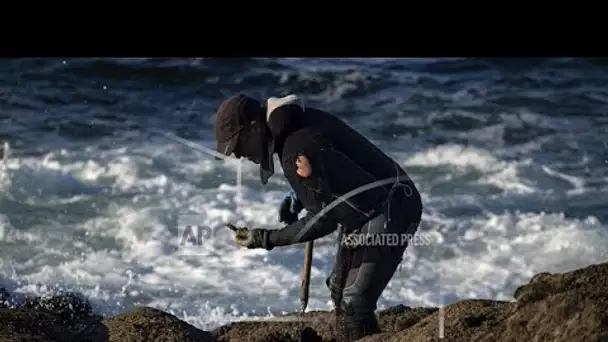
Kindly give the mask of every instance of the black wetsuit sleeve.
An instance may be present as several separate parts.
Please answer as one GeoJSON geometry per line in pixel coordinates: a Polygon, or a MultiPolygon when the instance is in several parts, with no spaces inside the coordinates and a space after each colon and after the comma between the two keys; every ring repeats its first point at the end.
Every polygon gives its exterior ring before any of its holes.
{"type": "Polygon", "coordinates": [[[283,246],[311,241],[329,235],[337,229],[338,225],[337,221],[328,217],[321,217],[315,220],[315,215],[309,212],[299,220],[278,230],[268,230],[268,241],[271,246],[283,246]],[[311,222],[314,218],[315,222],[311,222]]]}

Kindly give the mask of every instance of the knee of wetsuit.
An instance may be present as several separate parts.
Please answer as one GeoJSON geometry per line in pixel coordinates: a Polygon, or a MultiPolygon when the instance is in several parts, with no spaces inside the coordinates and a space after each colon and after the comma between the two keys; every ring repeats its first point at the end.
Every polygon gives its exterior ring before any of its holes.
{"type": "Polygon", "coordinates": [[[339,289],[337,285],[335,283],[335,276],[336,275],[332,274],[328,277],[327,276],[325,283],[330,292],[331,299],[336,303],[338,298],[339,293],[339,289]]]}
{"type": "Polygon", "coordinates": [[[342,300],[342,305],[343,309],[347,315],[354,316],[364,319],[374,315],[376,308],[376,303],[366,300],[365,296],[358,294],[350,294],[344,293],[342,300]]]}

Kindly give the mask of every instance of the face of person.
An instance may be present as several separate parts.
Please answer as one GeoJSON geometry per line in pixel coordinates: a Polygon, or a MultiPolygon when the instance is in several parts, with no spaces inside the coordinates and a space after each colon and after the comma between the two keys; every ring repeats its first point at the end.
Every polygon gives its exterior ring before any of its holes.
{"type": "Polygon", "coordinates": [[[247,129],[243,131],[238,140],[234,152],[235,157],[239,158],[243,157],[251,161],[256,164],[261,164],[262,160],[264,159],[266,146],[265,138],[266,132],[264,128],[264,125],[254,120],[247,129]]]}

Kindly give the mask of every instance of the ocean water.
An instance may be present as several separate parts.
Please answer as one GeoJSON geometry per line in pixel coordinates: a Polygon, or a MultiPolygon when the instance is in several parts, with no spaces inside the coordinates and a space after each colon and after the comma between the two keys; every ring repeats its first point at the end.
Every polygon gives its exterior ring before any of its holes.
{"type": "MultiPolygon", "coordinates": [[[[4,159],[0,164],[0,286],[19,294],[44,294],[60,290],[81,292],[89,298],[97,312],[108,316],[142,304],[164,309],[205,330],[252,316],[270,316],[298,310],[303,245],[284,247],[270,251],[238,249],[222,223],[228,221],[257,227],[280,228],[276,210],[287,188],[279,167],[267,187],[261,186],[256,167],[245,160],[240,166],[230,161],[217,161],[204,150],[214,148],[211,115],[224,98],[241,91],[262,98],[297,93],[307,105],[330,110],[367,136],[405,167],[422,192],[425,210],[419,233],[425,238],[408,248],[401,266],[380,300],[379,309],[402,303],[410,306],[445,305],[464,298],[512,299],[513,290],[539,271],[558,272],[608,260],[608,63],[603,60],[561,59],[189,59],[177,60],[143,59],[0,60],[0,141],[6,142],[4,159]],[[198,246],[179,245],[179,222],[184,212],[195,216],[211,231],[198,246]]],[[[335,233],[315,243],[309,310],[332,308],[324,281],[332,266],[336,245],[335,233]]]]}

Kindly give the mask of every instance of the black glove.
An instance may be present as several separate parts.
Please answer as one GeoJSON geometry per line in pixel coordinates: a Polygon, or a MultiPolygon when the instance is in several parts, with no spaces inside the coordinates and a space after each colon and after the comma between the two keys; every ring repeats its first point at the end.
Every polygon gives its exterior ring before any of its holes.
{"type": "Polygon", "coordinates": [[[245,227],[237,227],[231,224],[226,224],[226,226],[232,230],[235,234],[235,240],[237,245],[251,249],[258,248],[262,248],[270,250],[274,247],[268,242],[268,230],[264,229],[249,229],[245,227]]]}
{"type": "Polygon", "coordinates": [[[292,189],[285,197],[281,203],[279,209],[279,221],[288,224],[288,225],[298,220],[298,215],[303,209],[303,208],[294,191],[292,189]]]}

